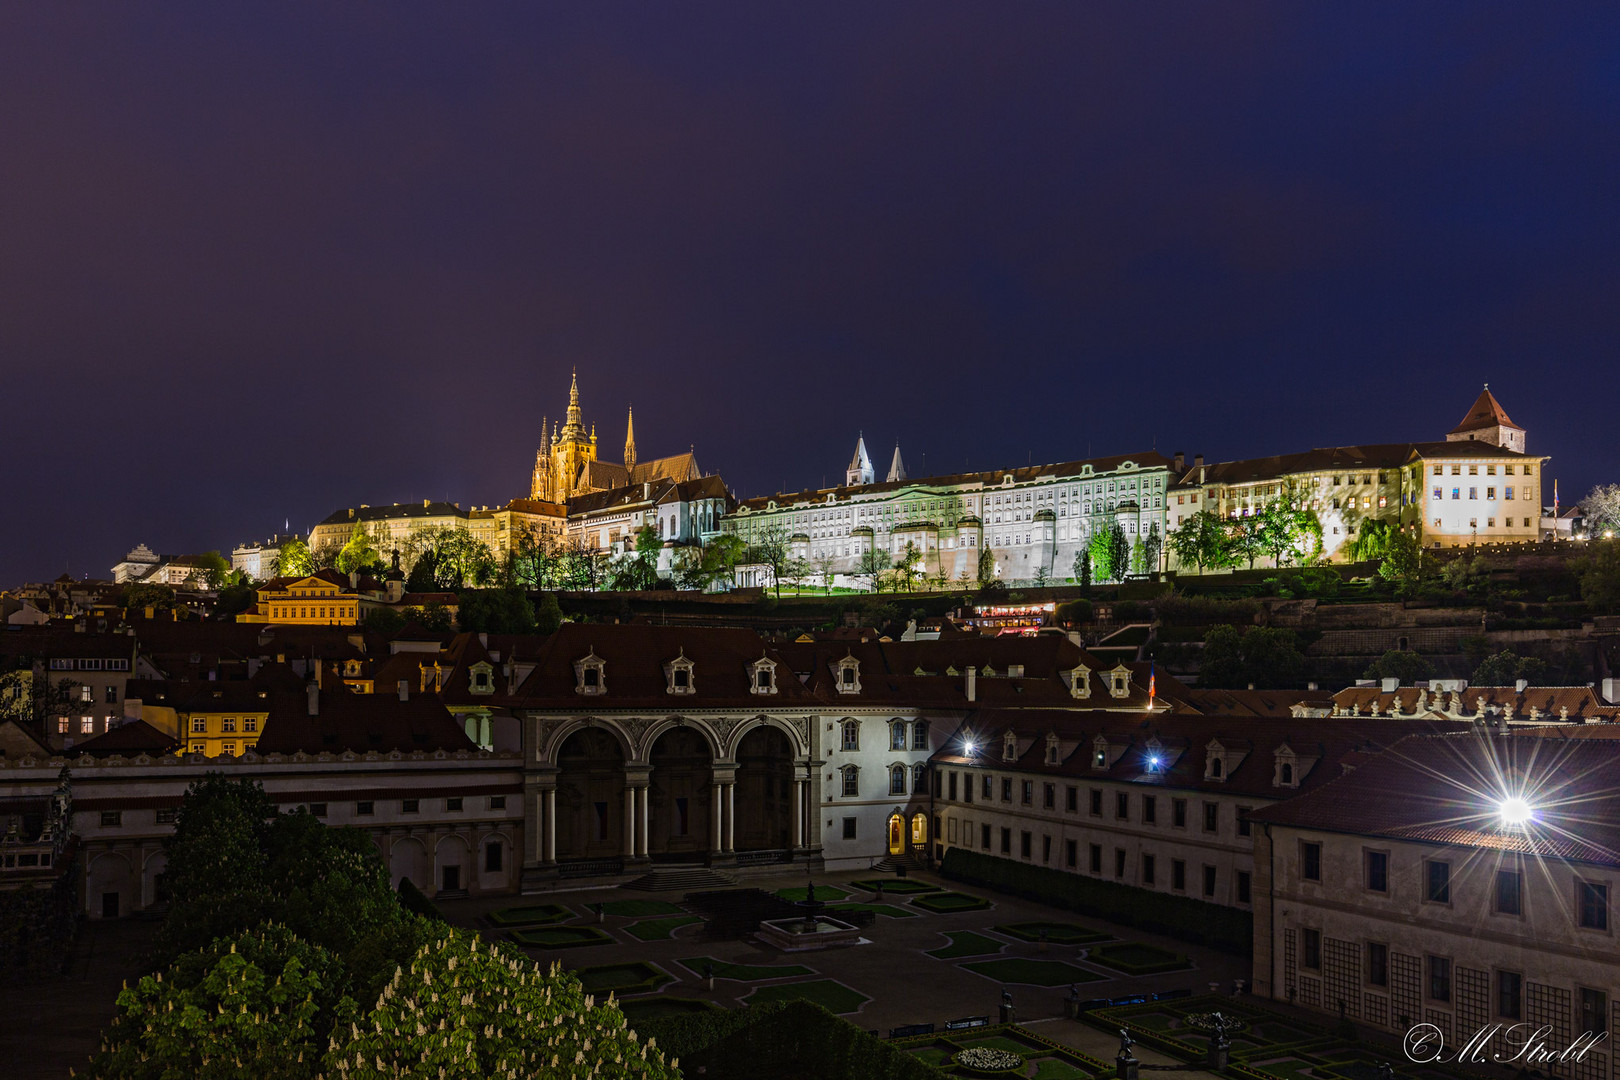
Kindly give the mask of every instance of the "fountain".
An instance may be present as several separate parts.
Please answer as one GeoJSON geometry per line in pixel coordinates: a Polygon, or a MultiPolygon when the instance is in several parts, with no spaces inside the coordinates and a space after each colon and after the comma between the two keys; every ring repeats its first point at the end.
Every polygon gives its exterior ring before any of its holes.
{"type": "Polygon", "coordinates": [[[825,902],[816,899],[814,885],[807,877],[806,899],[795,904],[804,909],[804,917],[767,920],[760,922],[758,935],[761,940],[784,951],[803,951],[821,949],[857,943],[860,939],[859,928],[852,924],[820,913],[826,906],[825,902]]]}

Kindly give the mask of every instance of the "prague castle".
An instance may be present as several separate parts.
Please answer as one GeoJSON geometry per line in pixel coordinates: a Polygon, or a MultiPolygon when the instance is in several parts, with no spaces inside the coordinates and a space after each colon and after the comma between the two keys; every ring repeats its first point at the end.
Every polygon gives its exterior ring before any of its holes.
{"type": "Polygon", "coordinates": [[[633,410],[628,417],[623,464],[599,459],[597,453],[597,437],[593,423],[588,430],[583,422],[576,374],[571,383],[565,421],[560,428],[542,422],[542,443],[537,452],[530,493],[530,499],[562,504],[571,497],[662,480],[682,482],[702,477],[693,452],[640,462],[637,458],[633,429],[633,410]]]}

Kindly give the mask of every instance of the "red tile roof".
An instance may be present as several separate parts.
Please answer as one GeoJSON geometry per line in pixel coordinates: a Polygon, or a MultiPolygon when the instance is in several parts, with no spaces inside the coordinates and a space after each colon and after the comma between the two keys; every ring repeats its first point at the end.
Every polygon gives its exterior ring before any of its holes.
{"type": "Polygon", "coordinates": [[[1452,430],[1453,435],[1481,429],[1499,426],[1518,428],[1508,417],[1505,411],[1486,386],[1457,427],[1452,430]]]}

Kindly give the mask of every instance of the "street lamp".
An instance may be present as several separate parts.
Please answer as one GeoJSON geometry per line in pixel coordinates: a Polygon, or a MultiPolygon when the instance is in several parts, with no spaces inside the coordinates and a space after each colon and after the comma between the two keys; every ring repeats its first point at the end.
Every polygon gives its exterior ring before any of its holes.
{"type": "Polygon", "coordinates": [[[1504,826],[1511,828],[1521,828],[1529,824],[1534,819],[1534,810],[1523,797],[1507,797],[1499,802],[1498,809],[1501,820],[1504,826]]]}

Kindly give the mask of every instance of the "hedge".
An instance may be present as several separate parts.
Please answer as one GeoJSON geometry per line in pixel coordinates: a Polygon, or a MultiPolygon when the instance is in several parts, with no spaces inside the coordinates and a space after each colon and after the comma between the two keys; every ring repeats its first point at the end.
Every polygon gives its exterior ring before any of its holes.
{"type": "Polygon", "coordinates": [[[402,877],[397,888],[397,895],[402,907],[419,916],[442,922],[444,921],[442,914],[434,903],[407,877],[402,877]]]}
{"type": "Polygon", "coordinates": [[[951,848],[945,853],[940,872],[945,877],[1176,938],[1240,956],[1253,955],[1253,918],[1251,913],[1172,894],[1143,889],[1040,866],[1035,866],[959,848],[951,848]]]}
{"type": "Polygon", "coordinates": [[[78,861],[74,860],[66,864],[49,889],[20,889],[0,891],[0,983],[27,984],[60,973],[69,958],[70,947],[81,921],[77,884],[80,878],[78,861]]]}
{"type": "Polygon", "coordinates": [[[706,1014],[650,1020],[637,1027],[639,1038],[655,1037],[657,1048],[678,1059],[684,1076],[704,1075],[709,1080],[750,1080],[764,1075],[783,1080],[824,1080],[828,1077],[850,1080],[938,1080],[947,1075],[809,1002],[795,1000],[706,1014]]]}

